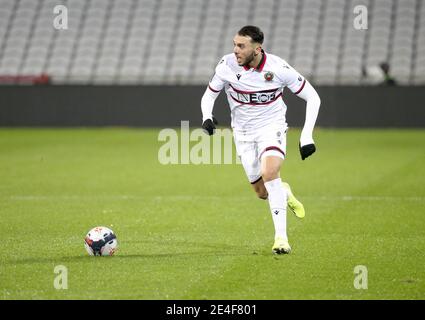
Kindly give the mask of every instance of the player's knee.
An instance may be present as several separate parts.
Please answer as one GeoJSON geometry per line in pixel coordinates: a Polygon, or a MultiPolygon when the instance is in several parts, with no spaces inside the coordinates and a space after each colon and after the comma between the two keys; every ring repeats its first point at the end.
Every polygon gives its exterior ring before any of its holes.
{"type": "Polygon", "coordinates": [[[267,169],[269,170],[264,170],[264,172],[262,174],[263,181],[267,182],[278,178],[279,176],[279,172],[277,170],[267,169]]]}

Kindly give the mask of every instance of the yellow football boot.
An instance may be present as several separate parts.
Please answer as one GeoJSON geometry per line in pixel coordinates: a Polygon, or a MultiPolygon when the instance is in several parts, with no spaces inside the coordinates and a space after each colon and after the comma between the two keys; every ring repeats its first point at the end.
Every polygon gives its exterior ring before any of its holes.
{"type": "Polygon", "coordinates": [[[276,237],[274,244],[272,248],[272,252],[275,254],[288,254],[291,252],[291,248],[287,240],[286,240],[281,237],[276,237]]]}
{"type": "Polygon", "coordinates": [[[298,200],[294,196],[288,183],[284,182],[283,183],[284,186],[287,191],[288,198],[287,199],[288,206],[295,215],[296,217],[300,218],[304,218],[305,216],[305,210],[303,204],[298,200]]]}

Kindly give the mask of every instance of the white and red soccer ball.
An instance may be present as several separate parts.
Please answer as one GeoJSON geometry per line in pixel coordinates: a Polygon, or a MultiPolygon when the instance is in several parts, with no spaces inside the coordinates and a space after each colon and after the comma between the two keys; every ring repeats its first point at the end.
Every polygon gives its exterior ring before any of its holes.
{"type": "Polygon", "coordinates": [[[111,229],[102,226],[98,226],[90,230],[87,234],[84,240],[85,247],[89,255],[94,256],[112,256],[116,252],[118,245],[117,239],[115,233],[111,229]]]}

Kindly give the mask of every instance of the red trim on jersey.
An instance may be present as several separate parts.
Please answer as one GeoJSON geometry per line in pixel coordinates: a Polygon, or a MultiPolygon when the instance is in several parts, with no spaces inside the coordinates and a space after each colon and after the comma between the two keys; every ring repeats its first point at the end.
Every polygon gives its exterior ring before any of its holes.
{"type": "Polygon", "coordinates": [[[261,152],[261,153],[259,157],[260,160],[261,158],[261,157],[264,153],[265,152],[271,150],[276,150],[283,154],[284,158],[285,157],[285,153],[279,148],[275,146],[271,146],[266,148],[261,152]]]}
{"type": "Polygon", "coordinates": [[[275,98],[274,100],[268,102],[260,103],[256,103],[242,102],[236,99],[230,94],[230,97],[235,101],[241,104],[248,105],[266,105],[276,101],[282,94],[283,93],[279,93],[275,98]]]}
{"type": "Polygon", "coordinates": [[[260,65],[257,68],[257,69],[260,73],[263,69],[266,62],[267,57],[265,52],[263,51],[265,50],[262,50],[263,56],[262,61],[260,61],[260,65]]]}
{"type": "Polygon", "coordinates": [[[214,89],[209,85],[208,84],[208,88],[212,91],[216,93],[220,92],[222,90],[216,90],[214,89]]]}
{"type": "Polygon", "coordinates": [[[305,85],[306,81],[305,78],[300,89],[296,92],[293,94],[299,94],[301,92],[305,85]]]}
{"type": "Polygon", "coordinates": [[[229,84],[230,86],[235,92],[244,94],[259,93],[263,93],[276,91],[281,88],[276,88],[272,89],[257,91],[245,91],[237,89],[230,84],[229,84]]]}

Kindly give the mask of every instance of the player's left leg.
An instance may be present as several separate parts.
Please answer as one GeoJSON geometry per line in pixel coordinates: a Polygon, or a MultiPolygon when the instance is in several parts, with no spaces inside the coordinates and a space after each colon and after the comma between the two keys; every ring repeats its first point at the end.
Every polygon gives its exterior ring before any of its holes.
{"type": "MultiPolygon", "coordinates": [[[[286,193],[279,178],[280,184],[276,184],[274,180],[279,176],[280,167],[283,160],[283,156],[273,157],[277,151],[266,147],[259,157],[258,145],[253,141],[240,141],[235,133],[235,141],[236,149],[248,178],[260,198],[268,199],[272,211],[272,215],[276,233],[275,242],[273,249],[273,253],[290,253],[290,247],[287,240],[286,231],[286,193]],[[262,181],[265,190],[256,189],[256,187],[261,186],[260,181],[262,181]],[[271,205],[278,202],[278,206],[271,205]]],[[[281,150],[279,155],[284,153],[281,150]]]]}
{"type": "Polygon", "coordinates": [[[261,161],[261,172],[263,181],[268,194],[268,199],[275,230],[275,242],[272,248],[272,252],[277,254],[290,253],[291,249],[288,240],[287,234],[286,217],[287,197],[287,193],[282,184],[280,176],[280,169],[283,162],[283,152],[277,148],[267,150],[262,154],[261,161]]]}

